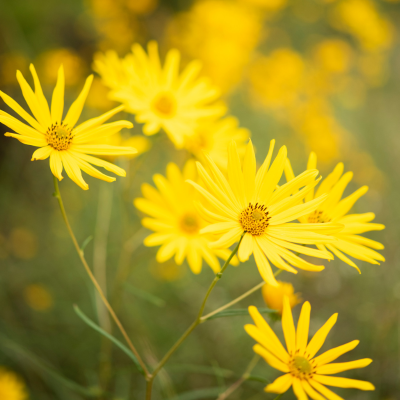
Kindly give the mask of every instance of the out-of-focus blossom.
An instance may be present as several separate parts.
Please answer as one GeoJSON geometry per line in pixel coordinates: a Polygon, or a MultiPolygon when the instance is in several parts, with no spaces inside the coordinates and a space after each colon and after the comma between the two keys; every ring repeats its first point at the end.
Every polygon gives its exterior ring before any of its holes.
{"type": "Polygon", "coordinates": [[[28,395],[27,390],[25,384],[20,377],[13,372],[6,369],[0,366],[0,399],[5,400],[24,400],[28,399],[28,395]]]}
{"type": "Polygon", "coordinates": [[[393,44],[393,27],[390,21],[379,13],[374,2],[370,0],[344,0],[337,3],[334,8],[331,17],[331,22],[334,27],[338,29],[351,34],[357,39],[364,50],[374,52],[388,49],[393,44]]]}
{"type": "Polygon", "coordinates": [[[193,135],[186,137],[184,147],[196,157],[199,161],[204,161],[204,154],[207,154],[218,166],[224,170],[227,168],[228,156],[227,148],[229,143],[233,140],[237,143],[238,151],[241,157],[244,155],[247,142],[250,136],[250,132],[245,128],[240,128],[238,120],[234,117],[230,116],[216,121],[206,121],[199,126],[193,135]]]}
{"type": "Polygon", "coordinates": [[[108,94],[109,90],[101,81],[98,77],[95,77],[92,84],[91,90],[88,95],[87,99],[86,104],[89,108],[93,108],[101,111],[105,111],[117,106],[118,104],[108,98],[108,94]]]}
{"type": "Polygon", "coordinates": [[[16,85],[15,78],[15,71],[18,70],[22,71],[22,73],[26,73],[28,70],[28,60],[24,55],[19,53],[14,52],[12,53],[6,53],[0,56],[0,66],[1,64],[0,73],[0,81],[2,85],[16,85]]]}
{"type": "Polygon", "coordinates": [[[289,300],[290,306],[292,308],[301,302],[301,298],[299,293],[294,293],[294,288],[292,284],[287,282],[277,280],[278,286],[274,286],[267,284],[266,282],[262,288],[262,295],[264,300],[266,304],[269,308],[277,311],[282,314],[284,296],[287,296],[289,300]]]}
{"type": "Polygon", "coordinates": [[[238,3],[222,0],[200,0],[195,3],[189,12],[178,14],[171,22],[168,31],[169,43],[181,50],[186,57],[200,59],[204,65],[204,72],[224,92],[229,92],[241,81],[243,72],[249,62],[251,54],[259,42],[262,30],[261,15],[245,2],[238,3]]]}
{"type": "Polygon", "coordinates": [[[31,284],[26,286],[24,290],[24,294],[25,300],[29,307],[36,311],[46,311],[53,307],[53,297],[44,285],[38,284],[31,284]]]}
{"type": "Polygon", "coordinates": [[[126,0],[125,4],[128,9],[133,13],[139,15],[146,15],[154,11],[157,7],[159,3],[159,0],[126,0]]]}

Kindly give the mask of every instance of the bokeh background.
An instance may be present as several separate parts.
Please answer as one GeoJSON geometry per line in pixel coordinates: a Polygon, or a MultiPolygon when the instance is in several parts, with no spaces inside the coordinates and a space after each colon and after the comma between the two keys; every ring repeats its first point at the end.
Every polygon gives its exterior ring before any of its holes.
{"type": "MultiPolygon", "coordinates": [[[[201,59],[204,73],[221,89],[231,112],[250,133],[260,161],[266,154],[269,141],[275,137],[279,146],[286,143],[295,172],[304,170],[310,150],[317,152],[321,174],[325,177],[340,160],[355,174],[347,193],[365,183],[371,190],[357,203],[356,212],[375,211],[377,221],[388,226],[385,231],[367,235],[385,244],[386,262],[379,266],[358,262],[363,274],[335,260],[321,273],[281,274],[280,279],[290,282],[312,305],[312,331],[316,331],[329,316],[338,311],[340,317],[324,348],[360,339],[361,343],[345,360],[369,357],[375,361],[366,369],[346,372],[346,376],[372,381],[377,391],[336,390],[348,400],[374,399],[389,400],[400,399],[400,262],[399,258],[400,150],[400,51],[399,42],[400,2],[395,0],[88,0],[51,1],[41,0],[0,0],[0,89],[19,101],[23,100],[14,74],[18,68],[27,77],[29,63],[34,62],[47,95],[53,90],[59,65],[63,62],[66,72],[66,102],[71,104],[91,70],[95,52],[114,49],[123,57],[134,42],[159,41],[162,55],[173,46],[181,51],[184,64],[193,59],[201,59]]],[[[97,313],[95,293],[83,270],[64,225],[53,192],[52,178],[47,162],[30,162],[33,149],[1,134],[0,138],[0,364],[19,374],[26,383],[31,400],[144,399],[144,382],[129,359],[81,321],[72,309],[75,303],[90,317],[106,326],[109,318],[97,313]],[[101,386],[108,388],[104,395],[92,394],[101,386]]],[[[154,260],[156,249],[143,247],[142,240],[149,232],[140,226],[140,215],[131,202],[140,195],[140,184],[151,181],[154,173],[163,173],[170,160],[182,167],[189,153],[175,149],[164,133],[143,140],[140,123],[129,133],[122,132],[121,141],[132,135],[142,138],[144,153],[133,159],[118,159],[114,161],[128,170],[127,177],[110,184],[87,177],[91,189],[85,192],[67,178],[60,185],[71,222],[80,243],[93,236],[84,253],[103,278],[109,296],[128,331],[149,364],[153,366],[193,320],[213,273],[206,265],[200,275],[193,275],[187,265],[159,264],[154,260]]],[[[175,354],[156,382],[154,398],[180,400],[213,399],[238,378],[252,358],[252,340],[242,328],[251,318],[242,316],[209,321],[201,325],[175,354]]],[[[237,268],[229,268],[211,296],[207,309],[211,311],[261,282],[253,260],[237,268]]],[[[260,378],[246,382],[230,399],[274,399],[275,395],[262,392],[265,383],[278,375],[261,360],[252,374],[260,378]]],[[[88,99],[84,117],[92,117],[114,106],[97,76],[88,99]]],[[[239,305],[265,306],[260,291],[239,305]]],[[[281,398],[294,399],[290,391],[281,398]]],[[[280,333],[279,320],[273,326],[280,333]]],[[[0,99],[0,108],[9,111],[0,99]]],[[[133,120],[132,115],[121,116],[133,120]]]]}

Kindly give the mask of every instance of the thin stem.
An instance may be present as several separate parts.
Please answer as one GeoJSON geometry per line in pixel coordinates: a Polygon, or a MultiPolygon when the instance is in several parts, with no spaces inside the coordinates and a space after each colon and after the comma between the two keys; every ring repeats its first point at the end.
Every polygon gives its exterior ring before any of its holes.
{"type": "Polygon", "coordinates": [[[201,322],[201,318],[208,299],[213,289],[219,280],[221,279],[222,275],[228,266],[231,260],[237,252],[244,235],[243,233],[237,245],[228,258],[221,269],[221,271],[216,274],[206,293],[201,305],[199,311],[195,320],[178,340],[165,355],[157,365],[151,375],[148,379],[146,396],[146,400],[151,400],[151,395],[152,383],[154,379],[159,372],[163,367],[172,355],[180,346],[191,333],[201,322]]]}
{"type": "MultiPolygon", "coordinates": [[[[243,299],[247,297],[256,291],[264,286],[265,282],[263,281],[251,289],[235,299],[214,311],[206,315],[201,317],[201,323],[202,323],[212,316],[228,308],[237,303],[243,299]]],[[[275,277],[279,275],[283,270],[279,269],[274,274],[275,277]]]]}
{"type": "Polygon", "coordinates": [[[81,261],[86,271],[99,294],[104,304],[108,310],[112,318],[118,327],[120,331],[124,337],[129,347],[138,360],[145,373],[146,377],[150,375],[146,366],[130,339],[117,316],[106,298],[99,284],[95,278],[85,259],[70,225],[64,206],[58,184],[57,178],[54,176],[54,184],[55,190],[54,197],[56,197],[58,201],[62,215],[76,250],[81,261]]]}
{"type": "Polygon", "coordinates": [[[226,391],[219,395],[220,396],[216,399],[218,400],[224,400],[245,382],[249,377],[251,372],[259,361],[260,357],[259,355],[255,355],[251,361],[243,374],[240,379],[230,386],[226,391]]]}

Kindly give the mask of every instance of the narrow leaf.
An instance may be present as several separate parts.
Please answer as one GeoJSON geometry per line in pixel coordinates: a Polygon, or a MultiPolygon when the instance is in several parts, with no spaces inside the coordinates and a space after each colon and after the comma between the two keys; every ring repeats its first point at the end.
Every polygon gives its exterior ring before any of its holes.
{"type": "Polygon", "coordinates": [[[128,291],[134,295],[142,299],[147,301],[156,306],[161,307],[165,307],[166,303],[165,300],[162,299],[142,289],[133,286],[129,283],[125,283],[125,286],[128,291]]]}
{"type": "MultiPolygon", "coordinates": [[[[226,317],[238,316],[249,315],[248,309],[229,309],[220,312],[207,318],[206,320],[209,320],[217,318],[226,317]]],[[[275,310],[270,309],[266,308],[258,308],[258,311],[263,314],[277,314],[277,311],[275,310]]]]}
{"type": "Polygon", "coordinates": [[[259,376],[255,375],[251,375],[247,377],[247,380],[260,382],[266,384],[268,384],[272,382],[264,377],[259,376]]]}
{"type": "Polygon", "coordinates": [[[83,254],[84,250],[89,243],[90,243],[93,238],[93,237],[91,234],[90,236],[86,238],[82,245],[80,251],[81,249],[81,251],[83,254]]]}
{"type": "Polygon", "coordinates": [[[105,331],[101,328],[95,323],[91,320],[81,311],[77,305],[74,305],[74,310],[79,317],[88,325],[95,330],[110,340],[126,354],[127,354],[130,359],[134,362],[137,368],[142,375],[146,375],[145,374],[142,368],[134,354],[123,344],[117,339],[113,336],[105,331]]]}
{"type": "Polygon", "coordinates": [[[200,400],[214,398],[220,394],[221,392],[221,388],[217,387],[219,388],[209,388],[201,389],[185,392],[177,396],[170,400],[200,400]]]}

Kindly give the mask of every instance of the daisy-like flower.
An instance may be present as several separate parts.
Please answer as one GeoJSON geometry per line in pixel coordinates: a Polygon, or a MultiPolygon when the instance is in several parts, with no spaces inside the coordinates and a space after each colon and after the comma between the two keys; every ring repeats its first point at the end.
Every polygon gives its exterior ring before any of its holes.
{"type": "Polygon", "coordinates": [[[292,308],[301,302],[301,297],[299,293],[294,293],[294,288],[292,284],[288,282],[277,281],[279,286],[273,286],[265,283],[262,288],[262,295],[265,302],[269,309],[277,310],[281,315],[283,310],[283,301],[285,296],[288,297],[291,308],[292,308]]]}
{"type": "Polygon", "coordinates": [[[6,400],[25,400],[29,397],[24,383],[16,374],[1,367],[0,370],[0,398],[6,400]]]}
{"type": "Polygon", "coordinates": [[[99,139],[114,134],[123,128],[132,128],[132,123],[128,121],[120,121],[104,124],[108,119],[125,108],[120,106],[98,117],[86,121],[75,127],[80,116],[93,79],[92,75],[88,77],[81,93],[69,109],[66,115],[63,119],[64,101],[64,73],[62,65],[58,72],[58,80],[54,90],[50,109],[42,90],[38,76],[32,63],[30,69],[34,81],[35,93],[24,78],[20,71],[17,71],[17,79],[19,83],[24,97],[34,117],[24,110],[19,104],[6,94],[0,91],[0,95],[6,104],[30,125],[22,122],[5,112],[0,110],[0,122],[17,132],[4,135],[16,138],[22,143],[40,148],[32,154],[32,160],[43,160],[50,157],[50,168],[54,176],[62,180],[63,167],[69,177],[84,190],[88,190],[88,185],[82,177],[81,170],[94,177],[109,182],[115,181],[114,177],[107,176],[91,165],[100,166],[120,176],[125,176],[127,172],[111,163],[90,155],[128,155],[137,153],[134,148],[113,146],[98,143],[99,139]]]}
{"type": "MultiPolygon", "coordinates": [[[[325,194],[327,195],[326,200],[318,206],[316,210],[299,218],[299,222],[307,224],[314,223],[320,224],[330,222],[342,224],[344,228],[333,235],[338,239],[334,242],[323,244],[316,244],[320,250],[329,250],[340,259],[349,265],[355,268],[361,273],[359,269],[355,263],[344,254],[346,254],[356,259],[379,265],[379,261],[385,261],[385,258],[375,250],[381,250],[385,247],[380,243],[359,235],[369,231],[385,229],[385,225],[374,223],[370,223],[375,217],[374,213],[354,214],[347,214],[359,198],[367,192],[368,186],[363,186],[350,195],[342,199],[343,193],[353,176],[352,172],[343,173],[344,169],[343,163],[339,163],[330,175],[322,181],[315,193],[313,189],[304,197],[305,203],[313,201],[313,199],[325,194]]],[[[290,182],[294,177],[293,171],[288,159],[285,166],[285,173],[287,181],[290,182]]],[[[316,154],[312,152],[310,155],[307,166],[308,170],[313,170],[317,164],[317,159],[316,154]]]]}
{"type": "Polygon", "coordinates": [[[307,170],[294,180],[279,187],[277,186],[282,176],[287,154],[286,146],[282,147],[271,166],[270,165],[275,141],[271,141],[269,152],[263,164],[256,173],[256,162],[253,145],[250,141],[247,146],[242,168],[235,142],[231,142],[228,149],[228,180],[209,156],[205,156],[209,172],[198,162],[198,171],[204,187],[194,182],[189,182],[204,196],[204,202],[198,205],[199,210],[210,224],[201,230],[202,233],[218,235],[219,239],[209,245],[214,248],[229,247],[245,233],[237,253],[240,261],[246,261],[253,253],[260,273],[264,280],[274,286],[278,286],[269,262],[282,269],[294,273],[298,273],[292,266],[311,271],[321,271],[325,267],[314,265],[300,258],[294,252],[327,259],[333,259],[332,255],[325,251],[308,248],[302,245],[330,242],[334,239],[326,235],[339,229],[341,226],[330,224],[308,224],[290,223],[301,216],[314,211],[325,199],[326,194],[306,204],[298,204],[317,182],[315,179],[318,174],[317,170],[307,170]]]}
{"type": "Polygon", "coordinates": [[[196,129],[194,134],[185,137],[184,147],[200,161],[204,161],[204,153],[208,154],[221,170],[226,170],[228,156],[227,151],[228,145],[233,139],[236,143],[238,148],[239,155],[243,156],[245,152],[246,144],[250,136],[248,129],[239,127],[239,121],[234,117],[230,116],[219,120],[209,120],[204,122],[196,129]]]}
{"type": "Polygon", "coordinates": [[[217,118],[225,113],[226,107],[220,102],[216,102],[220,94],[218,90],[210,84],[208,79],[198,77],[201,66],[198,61],[193,61],[179,74],[180,53],[174,49],[170,50],[167,54],[164,66],[161,66],[157,42],[151,41],[148,45],[148,55],[139,44],[133,44],[132,53],[127,55],[123,60],[119,60],[117,55],[112,52],[97,55],[94,66],[95,70],[101,75],[105,84],[111,89],[110,98],[126,105],[128,111],[136,115],[136,120],[140,123],[144,123],[143,132],[147,135],[153,135],[163,129],[177,148],[182,148],[185,136],[192,135],[202,119],[209,118],[217,118]]]}
{"type": "MultiPolygon", "coordinates": [[[[188,160],[182,173],[174,162],[167,165],[167,178],[157,173],[153,178],[157,189],[148,184],[142,184],[142,191],[144,198],[138,198],[134,200],[134,204],[138,209],[151,217],[142,219],[143,226],[156,232],[144,239],[145,246],[161,246],[156,255],[157,262],[163,263],[174,256],[175,261],[179,266],[186,258],[193,273],[197,274],[201,272],[203,258],[216,274],[220,269],[220,264],[217,257],[226,260],[230,254],[229,249],[209,249],[210,235],[206,236],[200,234],[200,229],[206,226],[206,222],[197,213],[194,203],[196,191],[184,181],[188,179],[196,179],[196,169],[193,161],[188,160]]],[[[233,259],[231,264],[238,265],[237,259],[233,259]]]]}
{"type": "Polygon", "coordinates": [[[265,391],[280,394],[286,392],[291,386],[298,400],[307,400],[308,396],[314,400],[344,400],[329,389],[324,385],[345,388],[354,388],[367,391],[376,389],[370,382],[340,377],[329,376],[347,370],[366,367],[371,363],[372,359],[364,359],[341,363],[330,363],[342,355],[353,349],[358,345],[359,341],[355,340],[341,346],[331,349],[316,357],[315,356],[323,345],[328,334],[336,322],[338,314],[332,315],[324,325],[317,331],[309,343],[308,340],[311,307],[309,301],[303,304],[296,331],[293,320],[289,299],[285,296],[282,318],[282,323],[287,351],[283,346],[276,335],[255,307],[250,305],[249,312],[256,325],[246,325],[245,330],[252,338],[258,342],[253,348],[269,365],[285,374],[265,387],[265,391]]]}

